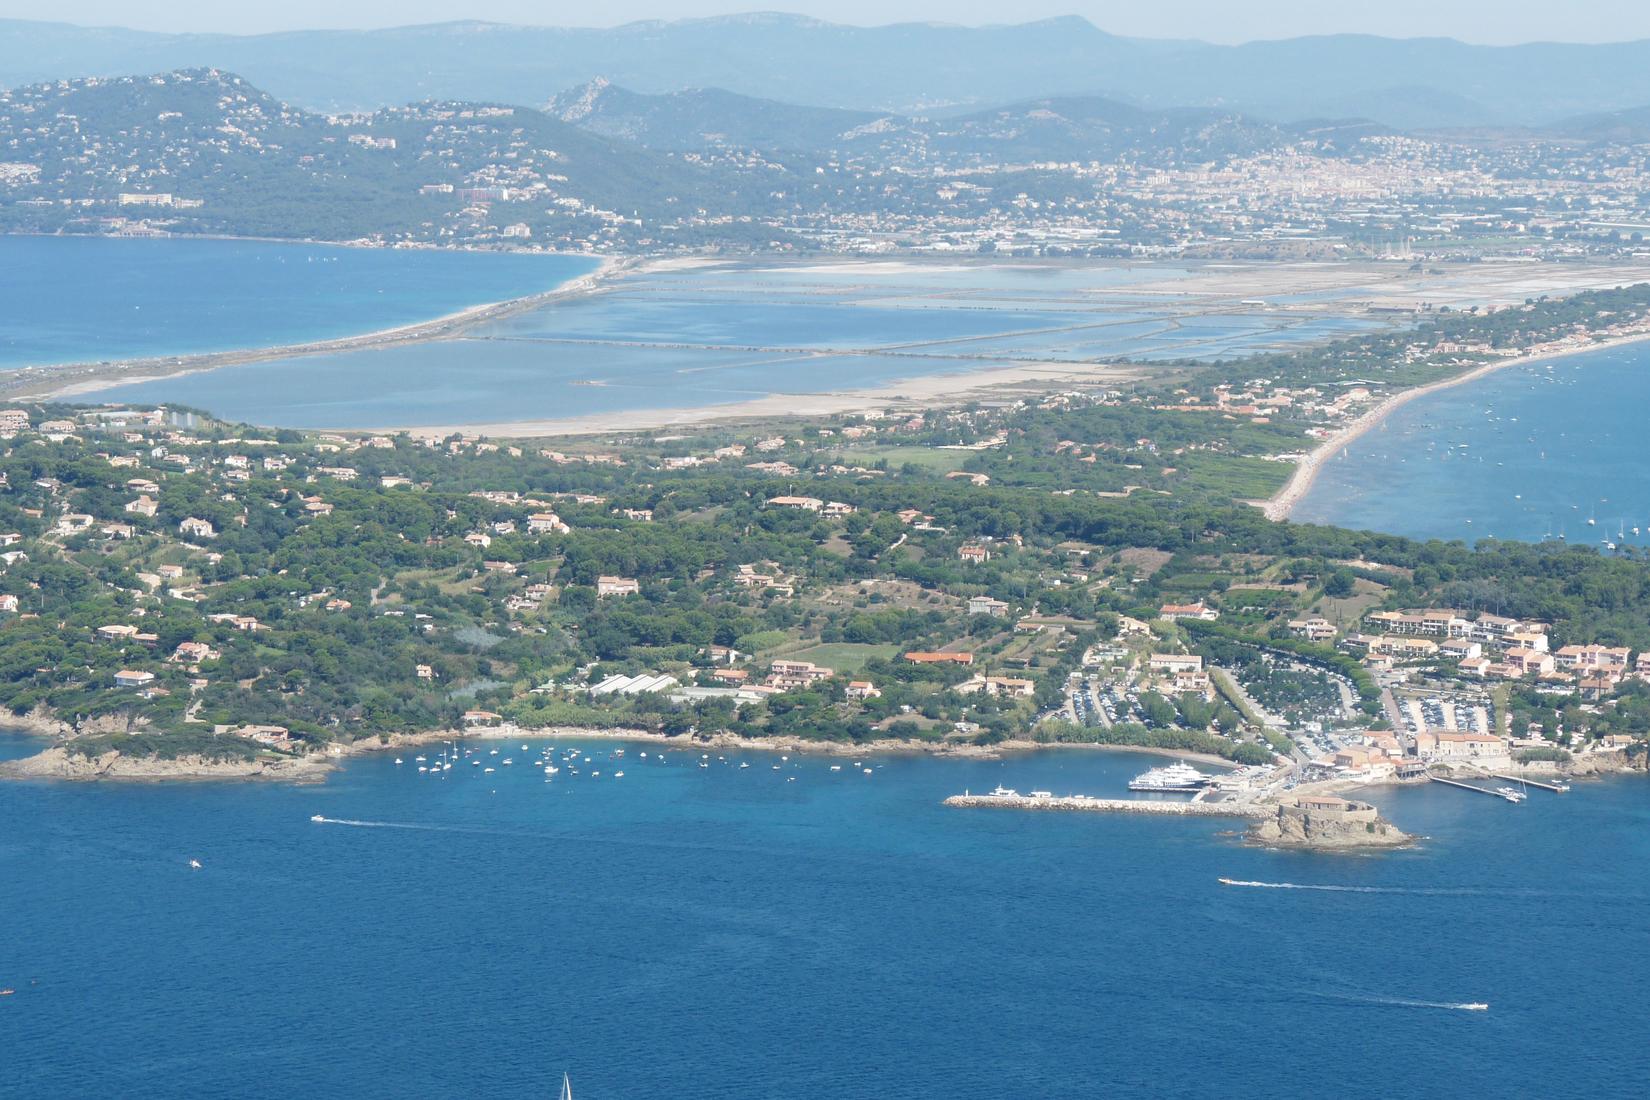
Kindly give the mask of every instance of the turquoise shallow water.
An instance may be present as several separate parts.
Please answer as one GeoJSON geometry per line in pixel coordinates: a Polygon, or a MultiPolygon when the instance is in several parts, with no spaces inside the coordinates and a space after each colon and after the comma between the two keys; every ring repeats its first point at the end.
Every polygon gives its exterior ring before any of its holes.
{"type": "Polygon", "coordinates": [[[581,1096],[834,1097],[1352,1096],[1636,1096],[1650,1059],[1630,1021],[1650,977],[1650,793],[1643,780],[1609,780],[1512,806],[1439,787],[1378,795],[1390,817],[1431,838],[1416,850],[1371,857],[1268,852],[1235,845],[1216,822],[944,809],[944,795],[996,785],[1114,794],[1153,757],[1074,751],[995,761],[880,759],[872,776],[818,757],[745,755],[699,770],[695,754],[633,744],[621,766],[610,743],[587,744],[586,775],[545,782],[516,744],[498,747],[518,763],[489,775],[462,766],[438,781],[381,757],[357,760],[323,786],[8,784],[0,788],[0,982],[19,991],[0,1001],[0,1096],[551,1096],[565,1068],[581,1096]],[[1217,876],[1336,889],[1222,888],[1217,876]],[[1488,1001],[1485,1014],[1446,1006],[1488,1001]]]}
{"type": "Polygon", "coordinates": [[[1437,392],[1400,407],[1376,430],[1353,442],[1343,456],[1328,462],[1292,518],[1416,536],[1474,541],[1490,536],[1534,541],[1562,536],[1571,543],[1643,545],[1650,541],[1650,434],[1645,431],[1646,410],[1650,408],[1650,348],[1639,344],[1505,369],[1468,384],[1437,392]]]}
{"type": "Polygon", "coordinates": [[[593,271],[597,262],[587,257],[356,248],[229,240],[0,237],[0,300],[7,304],[0,322],[0,368],[176,355],[285,345],[361,334],[431,319],[466,308],[541,292],[593,271]]]}

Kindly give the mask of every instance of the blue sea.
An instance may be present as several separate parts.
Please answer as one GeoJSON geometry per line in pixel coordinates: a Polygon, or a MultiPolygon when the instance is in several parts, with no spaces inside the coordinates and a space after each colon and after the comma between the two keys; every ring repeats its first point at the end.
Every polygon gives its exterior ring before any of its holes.
{"type": "Polygon", "coordinates": [[[1490,537],[1531,541],[1557,539],[1600,547],[1650,544],[1650,434],[1645,431],[1645,411],[1650,408],[1650,345],[1636,344],[1507,368],[1475,381],[1421,397],[1395,410],[1382,426],[1350,444],[1343,455],[1328,461],[1291,518],[1422,537],[1476,541],[1490,537]]]}
{"type": "Polygon", "coordinates": [[[429,320],[470,307],[543,292],[595,270],[596,260],[581,256],[360,248],[234,240],[22,237],[0,235],[0,299],[6,306],[0,325],[0,369],[52,364],[107,361],[270,347],[351,336],[429,320]]]}
{"type": "Polygon", "coordinates": [[[492,743],[494,774],[463,765],[436,779],[383,755],[357,759],[323,785],[0,785],[0,987],[0,1097],[513,1097],[553,1095],[565,1070],[580,1097],[1135,1097],[1436,1096],[1626,1097],[1642,1094],[1650,1049],[1636,1034],[1636,1011],[1650,982],[1650,789],[1642,778],[1601,781],[1515,806],[1440,787],[1378,793],[1387,815],[1427,839],[1414,850],[1371,856],[1287,853],[1240,846],[1221,822],[943,808],[943,796],[997,785],[1105,795],[1160,759],[1129,753],[1058,751],[994,761],[905,758],[849,760],[734,752],[699,769],[697,752],[588,742],[589,763],[547,782],[518,744],[492,743]],[[1220,886],[1220,875],[1282,888],[1220,886]]]}
{"type": "MultiPolygon", "coordinates": [[[[878,387],[921,376],[1024,364],[1216,358],[1289,348],[1385,326],[1330,306],[1315,314],[1265,312],[1205,287],[1210,272],[1165,265],[1045,265],[870,262],[805,265],[726,263],[633,272],[596,293],[472,327],[454,339],[280,359],[101,390],[95,400],[186,403],[234,420],[298,428],[364,428],[521,422],[627,411],[721,406],[771,395],[878,387]]],[[[1338,292],[1351,301],[1356,287],[1338,292]]]]}

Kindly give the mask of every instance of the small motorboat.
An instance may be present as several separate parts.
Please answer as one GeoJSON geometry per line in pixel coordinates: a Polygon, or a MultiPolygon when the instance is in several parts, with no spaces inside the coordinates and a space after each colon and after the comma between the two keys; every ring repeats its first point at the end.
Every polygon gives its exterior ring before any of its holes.
{"type": "Polygon", "coordinates": [[[310,819],[312,822],[319,823],[324,823],[325,819],[323,815],[317,814],[313,814],[310,819]]]}
{"type": "Polygon", "coordinates": [[[189,864],[190,868],[196,870],[202,869],[202,863],[197,859],[190,859],[189,864]]]}

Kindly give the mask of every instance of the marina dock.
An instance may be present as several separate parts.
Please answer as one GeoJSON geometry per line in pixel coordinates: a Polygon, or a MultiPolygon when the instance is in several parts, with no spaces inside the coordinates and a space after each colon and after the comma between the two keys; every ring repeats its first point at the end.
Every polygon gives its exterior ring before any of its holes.
{"type": "Polygon", "coordinates": [[[1126,813],[1174,816],[1239,817],[1246,818],[1270,816],[1272,809],[1249,802],[1163,801],[1132,799],[1099,798],[1083,795],[1055,796],[1048,794],[1021,795],[1017,793],[1001,794],[977,794],[965,793],[944,799],[945,806],[972,808],[998,808],[1024,810],[1126,813]]]}
{"type": "Polygon", "coordinates": [[[1571,788],[1566,784],[1551,784],[1524,777],[1499,774],[1494,774],[1493,778],[1527,785],[1556,793],[1565,793],[1571,788]]]}
{"type": "Polygon", "coordinates": [[[1428,775],[1428,779],[1434,782],[1478,793],[1485,794],[1500,799],[1510,801],[1519,801],[1523,799],[1516,797],[1511,798],[1500,791],[1434,775],[1428,775]]]}

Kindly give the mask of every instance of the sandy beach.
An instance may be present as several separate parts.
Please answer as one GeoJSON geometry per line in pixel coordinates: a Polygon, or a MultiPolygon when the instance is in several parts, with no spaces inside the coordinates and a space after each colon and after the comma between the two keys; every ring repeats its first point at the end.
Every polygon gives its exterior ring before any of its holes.
{"type": "Polygon", "coordinates": [[[1292,511],[1309,493],[1324,463],[1340,450],[1376,427],[1394,411],[1412,401],[1438,391],[1466,384],[1507,368],[1623,346],[1650,340],[1650,331],[1604,340],[1583,346],[1523,355],[1487,363],[1446,379],[1398,392],[1357,418],[1317,446],[1298,463],[1286,484],[1271,498],[1260,504],[1267,518],[1276,521],[1287,520],[1292,511]]]}
{"type": "Polygon", "coordinates": [[[554,419],[398,427],[379,431],[404,432],[417,439],[442,439],[457,434],[498,438],[536,438],[585,435],[790,417],[821,417],[874,410],[904,409],[915,411],[980,401],[1016,399],[1030,393],[1045,393],[1067,388],[1124,382],[1142,375],[1147,368],[1114,364],[1047,362],[1018,364],[930,374],[863,389],[800,393],[776,393],[747,401],[688,408],[631,409],[554,419]]]}

